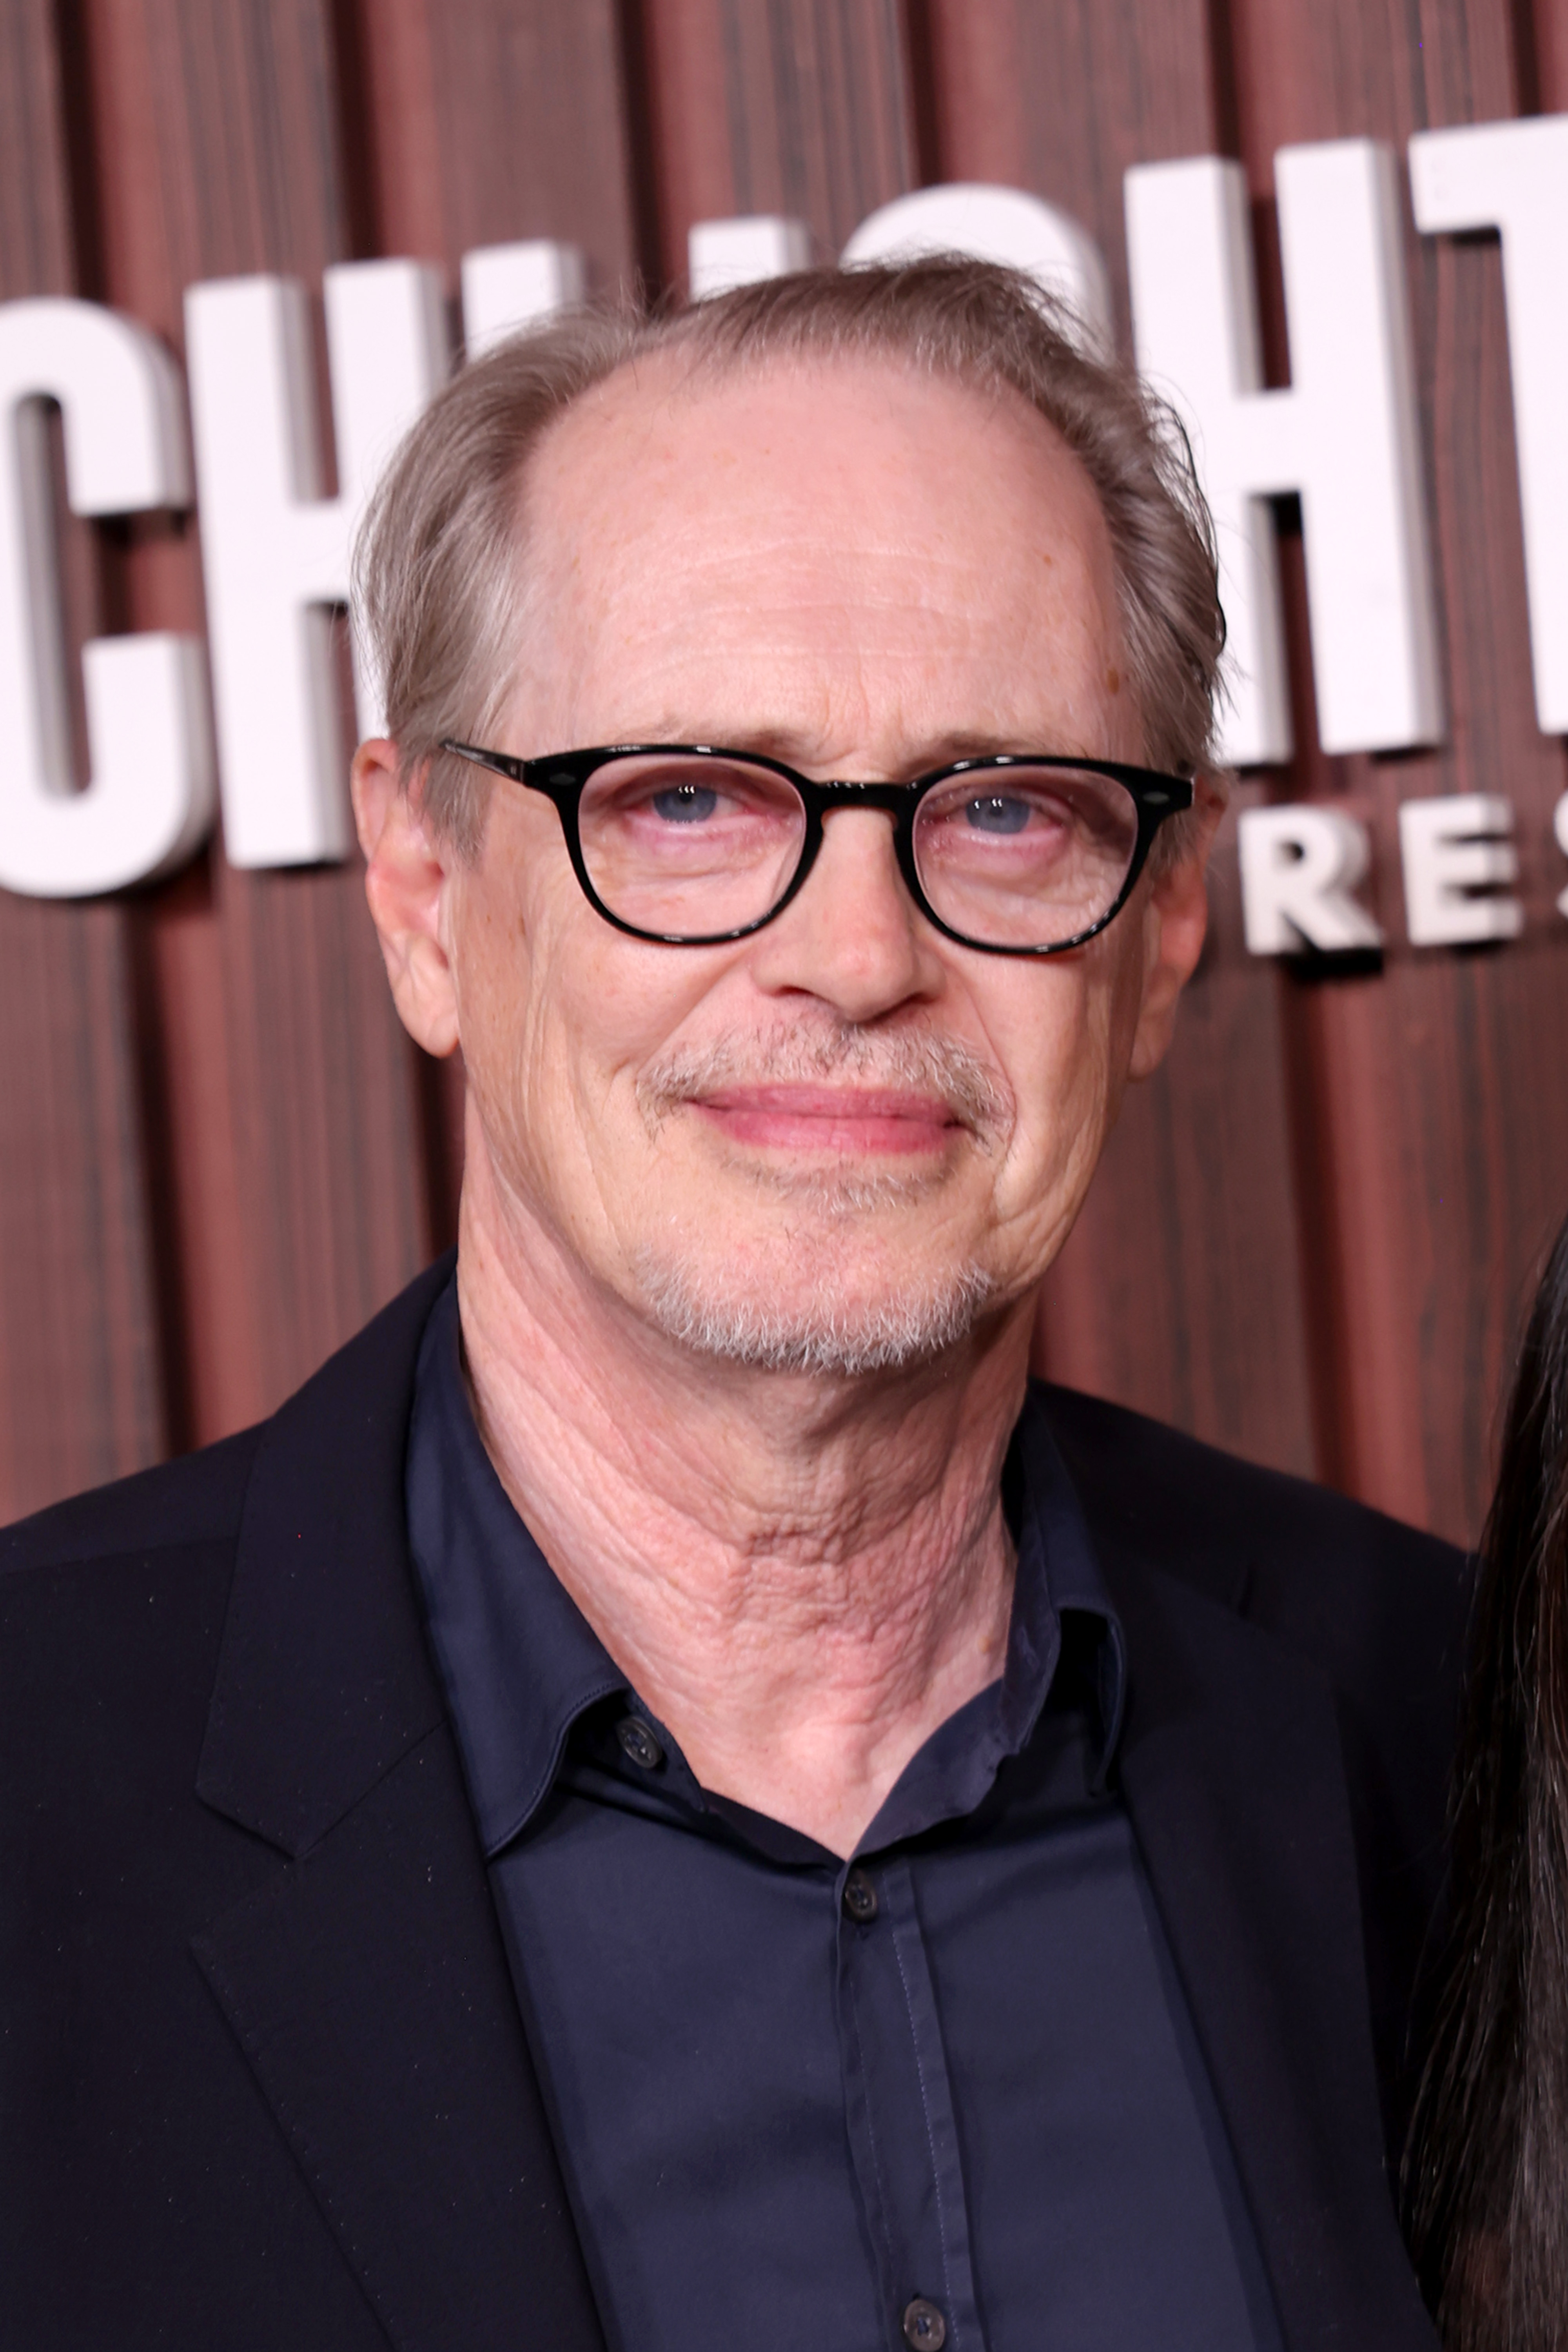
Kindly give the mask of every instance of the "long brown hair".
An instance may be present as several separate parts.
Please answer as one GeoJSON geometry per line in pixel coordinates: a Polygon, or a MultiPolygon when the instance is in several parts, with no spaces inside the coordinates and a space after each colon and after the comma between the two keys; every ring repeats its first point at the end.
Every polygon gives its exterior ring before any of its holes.
{"type": "Polygon", "coordinates": [[[1568,2342],[1568,1224],[1556,1239],[1531,1314],[1506,1423],[1499,1482],[1482,1542],[1467,1696],[1452,1800],[1452,1948],[1432,2053],[1420,2091],[1405,2170],[1407,2219],[1425,2290],[1449,2352],[1554,2352],[1568,2342]]]}

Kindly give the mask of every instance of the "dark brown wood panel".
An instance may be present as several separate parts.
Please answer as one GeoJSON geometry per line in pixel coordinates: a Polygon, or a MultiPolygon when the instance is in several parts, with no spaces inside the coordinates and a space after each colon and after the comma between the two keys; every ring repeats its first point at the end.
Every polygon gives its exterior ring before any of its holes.
{"type": "Polygon", "coordinates": [[[1568,108],[1568,8],[1562,0],[1533,0],[1533,5],[1517,8],[1512,18],[1521,94],[1521,111],[1553,112],[1568,108]]]}
{"type": "MultiPolygon", "coordinates": [[[[186,1441],[205,1439],[269,1409],[419,1266],[432,1244],[415,1058],[390,1007],[354,863],[320,872],[252,876],[230,869],[214,847],[205,892],[188,881],[151,904],[149,956],[163,1073],[159,1161],[167,1171],[180,1254],[186,1441]]],[[[324,0],[88,0],[83,11],[107,295],[181,347],[183,291],[194,280],[267,268],[294,273],[316,289],[327,263],[353,257],[333,17],[324,0]]],[[[202,625],[195,537],[130,555],[130,604],[139,625],[202,625]]]]}
{"type": "MultiPolygon", "coordinates": [[[[1288,1066],[1279,1013],[1277,974],[1247,958],[1242,937],[1233,810],[1224,824],[1210,874],[1211,939],[1183,1006],[1172,1054],[1152,1080],[1130,1089],[1084,1211],[1047,1284],[1036,1362],[1049,1376],[1115,1399],[1264,1464],[1310,1475],[1321,1471],[1313,1364],[1303,1291],[1311,1275],[1296,1209],[1296,1173],[1288,1066]]],[[[1259,795],[1242,786],[1237,806],[1259,795]]]]}
{"type": "MultiPolygon", "coordinates": [[[[0,1513],[7,1517],[158,1458],[168,1442],[137,1063],[132,965],[124,906],[45,904],[0,895],[0,1513]]],[[[56,9],[42,0],[15,0],[0,18],[0,299],[87,291],[68,107],[70,96],[56,9]]],[[[70,552],[78,630],[96,626],[104,599],[95,532],[79,528],[70,552]]]]}
{"type": "MultiPolygon", "coordinates": [[[[1554,911],[1550,812],[1564,782],[1561,745],[1542,739],[1533,720],[1500,278],[1495,244],[1417,238],[1407,237],[1448,705],[1447,740],[1431,755],[1335,761],[1307,751],[1281,793],[1344,795],[1371,816],[1393,937],[1382,976],[1300,990],[1291,1010],[1303,1078],[1299,1114],[1314,1156],[1338,1362],[1333,1471],[1353,1492],[1447,1533],[1473,1538],[1486,1501],[1495,1401],[1521,1299],[1550,1228],[1568,1203],[1568,1100],[1550,1078],[1563,1049],[1568,944],[1554,911]],[[1459,790],[1502,790],[1516,803],[1529,878],[1530,936],[1520,947],[1461,954],[1405,947],[1397,904],[1396,803],[1407,796],[1459,790]]],[[[1342,0],[1300,10],[1275,0],[1235,0],[1236,82],[1244,149],[1264,235],[1268,233],[1272,153],[1285,142],[1360,133],[1403,143],[1415,128],[1512,114],[1522,96],[1513,16],[1491,0],[1454,0],[1419,15],[1342,0]]],[[[1304,634],[1299,570],[1288,574],[1298,647],[1304,634]]]]}
{"type": "MultiPolygon", "coordinates": [[[[1086,1209],[1047,1285],[1037,1361],[1052,1376],[1111,1396],[1264,1462],[1308,1473],[1318,1462],[1290,1117],[1276,975],[1244,952],[1232,822],[1215,851],[1212,936],[1164,1069],[1129,1095],[1086,1209]]],[[[1097,237],[1112,278],[1124,350],[1129,344],[1121,181],[1131,163],[1224,149],[1229,131],[1203,0],[1120,0],[1045,9],[1023,0],[935,0],[930,16],[938,176],[1024,186],[1072,214],[1097,237]]]]}
{"type": "Polygon", "coordinates": [[[820,259],[832,259],[866,215],[919,183],[915,116],[903,12],[896,0],[642,0],[638,16],[662,275],[671,286],[685,282],[688,231],[695,222],[748,214],[784,214],[807,223],[820,259]]]}
{"type": "Polygon", "coordinates": [[[1205,0],[930,0],[926,14],[935,178],[973,179],[1024,187],[1074,213],[1099,238],[1111,279],[1121,332],[1128,332],[1127,281],[1122,219],[1122,175],[1131,164],[1232,149],[1230,110],[1217,76],[1205,0]]]}
{"type": "Polygon", "coordinates": [[[75,908],[7,901],[0,923],[0,1508],[16,1514],[159,1459],[167,1445],[142,1129],[131,1013],[132,986],[124,910],[109,904],[75,908]]]}
{"type": "Polygon", "coordinates": [[[637,264],[621,29],[614,0],[542,0],[523,8],[511,0],[359,0],[339,16],[348,32],[340,54],[351,152],[364,160],[371,199],[370,230],[378,251],[440,259],[453,274],[463,254],[476,247],[542,236],[577,245],[587,259],[592,285],[612,291],[637,264]]]}

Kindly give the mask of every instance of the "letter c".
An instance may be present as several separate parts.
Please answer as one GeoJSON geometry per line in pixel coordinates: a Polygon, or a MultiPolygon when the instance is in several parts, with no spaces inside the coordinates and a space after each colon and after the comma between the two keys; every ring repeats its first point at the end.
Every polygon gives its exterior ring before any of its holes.
{"type": "Polygon", "coordinates": [[[114,889],[177,866],[202,840],[214,813],[214,765],[200,641],[161,632],[99,639],[83,647],[84,688],[91,777],[84,791],[73,791],[68,751],[68,685],[43,403],[58,402],[63,416],[67,498],[74,514],[99,517],[189,505],[190,490],[178,373],[167,353],[147,331],[98,305],[62,298],[0,304],[0,707],[5,731],[0,763],[0,887],[30,896],[80,897],[114,889]]]}

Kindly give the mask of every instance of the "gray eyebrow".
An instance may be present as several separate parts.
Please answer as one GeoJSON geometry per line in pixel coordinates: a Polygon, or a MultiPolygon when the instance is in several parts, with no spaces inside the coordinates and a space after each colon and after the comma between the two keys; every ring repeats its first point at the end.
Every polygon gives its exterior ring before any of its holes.
{"type": "MultiPolygon", "coordinates": [[[[807,772],[814,767],[841,766],[849,754],[831,761],[820,755],[816,740],[789,727],[766,725],[736,730],[696,729],[664,713],[659,729],[646,728],[616,736],[618,740],[655,743],[697,743],[772,758],[807,772]]],[[[1062,757],[1090,759],[1100,757],[1075,742],[1027,739],[1022,735],[984,730],[967,730],[932,738],[899,765],[902,775],[911,776],[963,760],[1029,752],[1062,757]]]]}

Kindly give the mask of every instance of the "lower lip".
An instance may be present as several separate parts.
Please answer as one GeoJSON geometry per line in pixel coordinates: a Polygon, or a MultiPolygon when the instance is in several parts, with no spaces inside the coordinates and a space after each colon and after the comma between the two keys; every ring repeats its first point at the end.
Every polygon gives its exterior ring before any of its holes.
{"type": "Polygon", "coordinates": [[[935,1154],[945,1149],[962,1128],[943,1105],[923,1097],[904,1097],[827,1090],[756,1089],[722,1094],[693,1102],[692,1108],[735,1142],[837,1156],[905,1157],[935,1154]]]}

